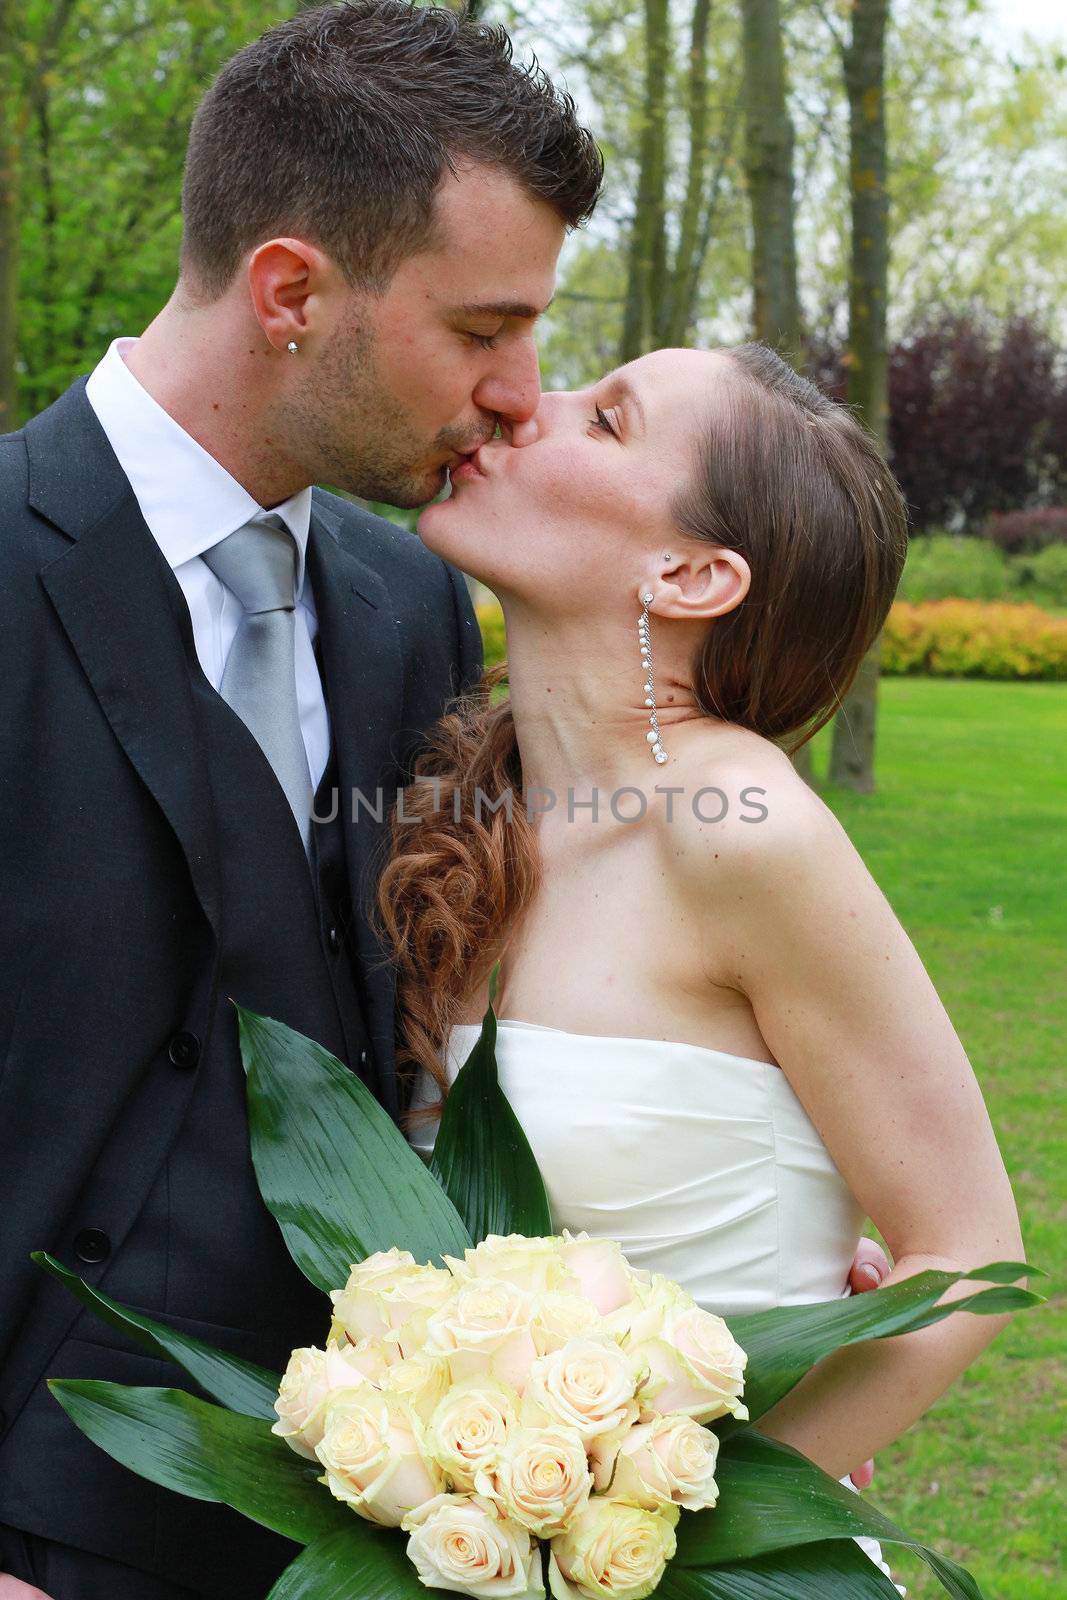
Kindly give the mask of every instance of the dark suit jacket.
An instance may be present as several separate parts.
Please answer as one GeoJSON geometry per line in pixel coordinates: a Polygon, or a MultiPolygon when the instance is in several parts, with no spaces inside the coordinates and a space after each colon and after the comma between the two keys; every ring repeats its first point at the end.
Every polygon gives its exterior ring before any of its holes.
{"type": "MultiPolygon", "coordinates": [[[[220,943],[217,847],[189,688],[190,620],[181,590],[142,518],[135,497],[84,394],[84,378],[20,433],[0,439],[0,1185],[0,1402],[10,1424],[79,1310],[29,1262],[32,1249],[51,1249],[91,1280],[95,1274],[69,1255],[80,1196],[126,1107],[151,1103],[128,1174],[123,1215],[109,1242],[117,1253],[180,1127],[192,1079],[167,1064],[167,1041],[186,1032],[202,1037],[215,1006],[220,943]]],[[[340,783],[357,955],[381,1099],[395,1111],[393,981],[363,914],[382,832],[366,816],[352,826],[349,791],[385,789],[386,809],[419,741],[451,696],[479,677],[480,637],[463,578],[406,532],[327,493],[314,491],[308,556],[340,783]]]]}

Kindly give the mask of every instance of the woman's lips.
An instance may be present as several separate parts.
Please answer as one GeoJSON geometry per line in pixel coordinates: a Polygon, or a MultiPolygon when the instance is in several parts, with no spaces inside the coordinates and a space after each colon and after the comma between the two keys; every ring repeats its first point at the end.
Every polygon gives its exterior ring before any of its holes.
{"type": "Polygon", "coordinates": [[[450,476],[453,483],[474,481],[486,476],[479,462],[480,448],[463,457],[459,464],[450,469],[450,476]]]}

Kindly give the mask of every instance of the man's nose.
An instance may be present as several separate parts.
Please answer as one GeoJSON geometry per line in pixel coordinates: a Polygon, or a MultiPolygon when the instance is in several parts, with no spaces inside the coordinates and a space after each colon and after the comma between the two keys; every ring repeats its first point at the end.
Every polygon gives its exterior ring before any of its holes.
{"type": "Polygon", "coordinates": [[[525,424],[536,414],[541,395],[540,378],[536,347],[531,337],[518,347],[512,346],[503,360],[481,379],[474,392],[473,398],[481,410],[497,414],[505,429],[525,424]]]}

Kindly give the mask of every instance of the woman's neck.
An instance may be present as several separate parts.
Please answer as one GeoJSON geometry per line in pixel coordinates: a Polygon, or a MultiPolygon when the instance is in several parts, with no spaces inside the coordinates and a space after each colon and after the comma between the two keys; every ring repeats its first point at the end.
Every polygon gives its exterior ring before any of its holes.
{"type": "MultiPolygon", "coordinates": [[[[654,763],[646,736],[650,726],[636,623],[637,605],[632,626],[601,621],[594,627],[580,617],[547,623],[524,612],[507,615],[510,696],[525,788],[551,793],[565,807],[568,790],[586,794],[595,787],[604,793],[636,782],[647,783],[655,773],[669,771],[669,763],[660,768],[654,763]]],[[[703,717],[690,682],[670,659],[653,620],[652,634],[658,721],[668,753],[671,729],[703,717]]]]}

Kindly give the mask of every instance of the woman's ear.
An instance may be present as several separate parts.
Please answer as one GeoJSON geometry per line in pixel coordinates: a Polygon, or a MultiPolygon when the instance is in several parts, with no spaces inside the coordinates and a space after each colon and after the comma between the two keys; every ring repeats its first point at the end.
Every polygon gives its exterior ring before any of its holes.
{"type": "Polygon", "coordinates": [[[745,558],[737,551],[713,545],[704,545],[689,549],[683,557],[664,555],[658,572],[648,586],[654,597],[649,609],[658,616],[696,619],[709,618],[726,613],[735,608],[747,595],[751,582],[751,570],[745,558]]]}

